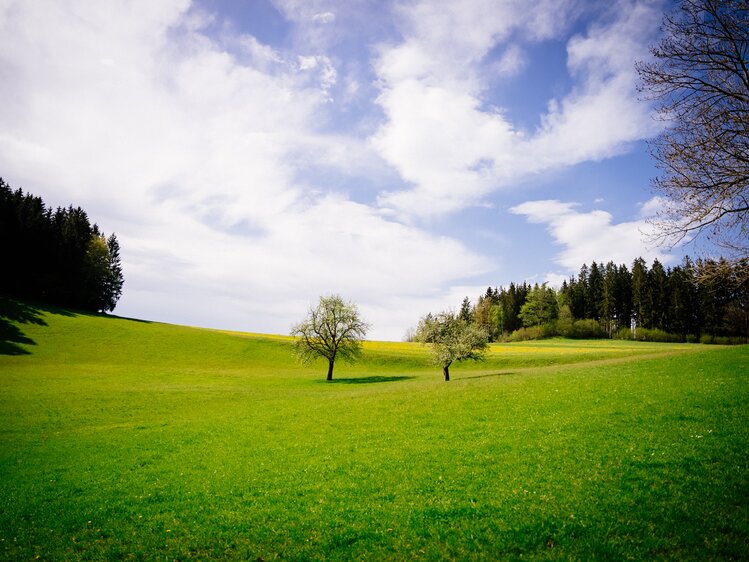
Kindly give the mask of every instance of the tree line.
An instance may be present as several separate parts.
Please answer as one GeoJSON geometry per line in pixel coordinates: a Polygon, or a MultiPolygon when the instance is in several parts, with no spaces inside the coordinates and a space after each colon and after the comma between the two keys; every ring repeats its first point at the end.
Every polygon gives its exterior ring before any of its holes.
{"type": "Polygon", "coordinates": [[[114,233],[106,237],[95,223],[91,223],[85,211],[79,207],[58,208],[54,210],[46,206],[41,197],[26,193],[20,188],[14,191],[0,177],[0,252],[4,272],[0,277],[0,292],[11,297],[41,301],[51,304],[93,311],[112,311],[121,295],[124,282],[118,241],[114,233]]]}
{"type": "Polygon", "coordinates": [[[533,339],[558,335],[575,338],[601,337],[667,341],[741,341],[749,337],[749,284],[746,280],[749,261],[705,260],[686,257],[681,264],[667,269],[656,258],[649,268],[642,258],[636,259],[630,268],[612,262],[583,264],[578,275],[572,275],[558,290],[546,284],[510,283],[509,287],[490,288],[472,305],[467,296],[463,301],[458,314],[465,321],[482,327],[490,341],[533,339]]]}

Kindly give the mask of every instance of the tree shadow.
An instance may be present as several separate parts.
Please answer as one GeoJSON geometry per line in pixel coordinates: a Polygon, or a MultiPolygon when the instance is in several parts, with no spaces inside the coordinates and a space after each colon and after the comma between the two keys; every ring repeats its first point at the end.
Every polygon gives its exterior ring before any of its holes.
{"type": "Polygon", "coordinates": [[[516,374],[516,371],[501,371],[494,373],[482,374],[462,376],[459,378],[464,379],[471,379],[482,378],[493,377],[506,376],[516,374]]]}
{"type": "MultiPolygon", "coordinates": [[[[0,296],[0,355],[27,355],[31,353],[20,345],[37,345],[34,341],[25,334],[18,325],[23,324],[33,324],[43,326],[48,326],[41,313],[47,308],[31,305],[5,297],[0,296]]],[[[56,313],[69,314],[64,312],[53,311],[56,313]]]]}
{"type": "Polygon", "coordinates": [[[407,376],[371,376],[363,377],[341,378],[335,378],[330,381],[319,381],[328,384],[371,384],[393,382],[414,379],[415,377],[411,376],[407,376]]]}
{"type": "Polygon", "coordinates": [[[124,320],[129,322],[133,322],[146,324],[150,324],[154,323],[154,321],[135,318],[120,316],[109,314],[102,313],[100,316],[105,318],[112,319],[124,320]]]}

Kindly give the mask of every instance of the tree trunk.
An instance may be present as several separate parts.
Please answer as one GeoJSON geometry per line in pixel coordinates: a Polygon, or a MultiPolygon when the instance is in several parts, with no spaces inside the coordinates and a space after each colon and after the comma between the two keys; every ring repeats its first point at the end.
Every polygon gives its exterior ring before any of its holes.
{"type": "Polygon", "coordinates": [[[333,378],[333,374],[334,362],[333,360],[329,360],[329,364],[327,376],[327,381],[331,381],[333,378]]]}
{"type": "Polygon", "coordinates": [[[443,372],[445,382],[450,380],[449,372],[449,368],[450,364],[448,364],[443,366],[443,372]]]}

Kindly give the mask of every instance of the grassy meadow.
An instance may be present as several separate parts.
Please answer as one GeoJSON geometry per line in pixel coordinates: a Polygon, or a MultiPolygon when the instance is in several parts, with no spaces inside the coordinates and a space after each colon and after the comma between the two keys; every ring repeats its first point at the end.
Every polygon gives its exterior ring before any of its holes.
{"type": "Polygon", "coordinates": [[[364,361],[354,365],[337,364],[332,383],[325,383],[326,364],[302,367],[293,360],[290,339],[78,314],[5,302],[0,340],[0,560],[153,560],[218,559],[267,560],[749,560],[749,348],[612,341],[546,341],[493,345],[485,363],[452,366],[449,384],[417,344],[366,342],[364,361]]]}

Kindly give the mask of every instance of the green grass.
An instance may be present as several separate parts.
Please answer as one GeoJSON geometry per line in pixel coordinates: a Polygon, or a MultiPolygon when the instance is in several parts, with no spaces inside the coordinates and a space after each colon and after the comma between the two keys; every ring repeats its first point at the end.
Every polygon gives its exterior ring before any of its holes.
{"type": "Polygon", "coordinates": [[[324,382],[326,366],[302,367],[294,362],[287,338],[205,330],[21,307],[13,309],[0,350],[0,558],[8,560],[144,559],[365,560],[518,559],[529,560],[733,560],[749,558],[749,348],[628,342],[545,341],[493,346],[486,363],[453,366],[451,383],[444,383],[423,349],[415,344],[367,342],[362,364],[336,366],[333,384],[324,382]]]}

